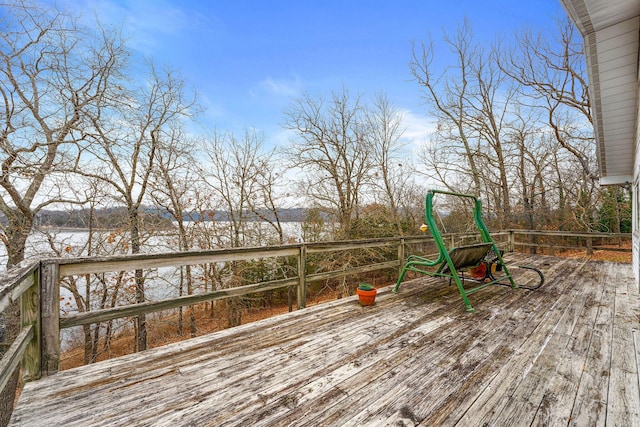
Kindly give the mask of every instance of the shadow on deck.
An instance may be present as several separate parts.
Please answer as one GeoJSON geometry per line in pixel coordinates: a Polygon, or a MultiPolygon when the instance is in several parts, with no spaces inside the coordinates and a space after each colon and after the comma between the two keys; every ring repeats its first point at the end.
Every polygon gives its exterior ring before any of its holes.
{"type": "Polygon", "coordinates": [[[490,287],[470,297],[477,313],[466,313],[456,288],[444,280],[423,277],[404,283],[399,294],[392,294],[389,287],[380,290],[374,307],[360,307],[355,296],[148,351],[58,373],[25,386],[12,419],[12,426],[66,425],[242,426],[445,425],[640,425],[640,399],[638,369],[640,354],[639,300],[630,265],[510,254],[506,261],[511,265],[523,263],[540,266],[548,282],[538,291],[514,290],[504,287],[490,287]]]}

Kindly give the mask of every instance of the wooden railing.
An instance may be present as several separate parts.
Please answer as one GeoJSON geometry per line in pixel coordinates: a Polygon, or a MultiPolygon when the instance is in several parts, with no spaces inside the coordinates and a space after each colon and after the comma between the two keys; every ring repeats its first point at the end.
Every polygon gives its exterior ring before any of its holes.
{"type": "Polygon", "coordinates": [[[503,236],[507,233],[507,239],[509,246],[509,251],[513,251],[524,252],[528,250],[532,250],[537,254],[558,255],[563,251],[585,251],[585,255],[593,255],[595,250],[614,252],[625,252],[632,253],[631,244],[626,247],[622,247],[622,243],[631,241],[631,233],[596,233],[553,231],[509,230],[507,231],[491,234],[494,236],[503,236]]]}
{"type": "Polygon", "coordinates": [[[297,291],[297,309],[306,307],[307,283],[387,269],[399,268],[404,258],[404,250],[408,245],[429,242],[429,237],[413,237],[287,245],[266,247],[222,249],[209,251],[97,257],[44,259],[25,268],[12,270],[0,277],[0,313],[13,302],[21,298],[24,329],[3,357],[0,374],[4,387],[8,377],[19,362],[29,360],[28,378],[35,378],[57,372],[60,358],[60,333],[62,329],[150,313],[281,288],[295,287],[297,291]],[[98,273],[120,271],[239,261],[274,257],[297,257],[297,273],[295,277],[269,281],[173,298],[68,315],[60,318],[60,282],[66,276],[79,276],[98,273]],[[385,248],[394,248],[397,255],[391,260],[339,270],[307,274],[307,258],[316,254],[359,249],[385,248]],[[27,348],[29,343],[35,344],[30,352],[27,348]]]}
{"type": "MultiPolygon", "coordinates": [[[[225,249],[211,251],[62,259],[44,259],[0,275],[0,314],[14,302],[20,301],[22,327],[17,337],[6,350],[0,362],[0,391],[4,388],[15,369],[22,361],[22,378],[24,382],[57,372],[60,358],[60,329],[68,328],[148,313],[281,288],[297,287],[297,309],[306,307],[307,283],[401,267],[407,255],[414,253],[426,254],[435,249],[429,236],[412,237],[286,245],[266,247],[225,249]],[[297,275],[293,277],[185,296],[70,315],[60,318],[60,284],[63,277],[98,273],[259,259],[273,257],[297,257],[297,275]],[[387,248],[396,255],[385,261],[338,270],[307,274],[308,258],[313,255],[332,252],[368,249],[387,248]]],[[[561,249],[585,249],[589,252],[595,249],[631,251],[610,246],[602,247],[598,243],[609,240],[622,241],[631,239],[631,234],[580,233],[511,230],[492,234],[497,244],[508,251],[536,248],[550,252],[561,249]]],[[[449,234],[444,236],[450,247],[471,243],[472,236],[463,234],[449,234]]]]}
{"type": "Polygon", "coordinates": [[[6,273],[0,275],[0,313],[4,312],[12,304],[19,303],[20,309],[20,328],[12,344],[7,348],[0,349],[2,356],[0,360],[0,392],[2,392],[18,365],[22,362],[22,380],[26,381],[40,378],[40,336],[40,313],[39,284],[40,262],[34,262],[24,267],[13,269],[6,273]]]}

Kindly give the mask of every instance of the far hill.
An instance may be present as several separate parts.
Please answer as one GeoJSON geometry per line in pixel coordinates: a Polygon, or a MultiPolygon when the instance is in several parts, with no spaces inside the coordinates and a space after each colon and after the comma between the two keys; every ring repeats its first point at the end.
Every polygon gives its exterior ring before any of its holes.
{"type": "MultiPolygon", "coordinates": [[[[36,216],[36,225],[46,227],[73,228],[89,228],[90,224],[99,229],[127,228],[127,210],[123,207],[113,207],[94,210],[84,209],[60,210],[42,210],[36,216]]],[[[165,210],[152,207],[145,207],[142,212],[144,223],[157,229],[173,229],[173,218],[170,213],[165,210]]],[[[191,212],[185,214],[185,221],[218,221],[225,222],[231,220],[228,212],[221,210],[215,211],[191,212]]],[[[291,209],[282,209],[277,212],[280,222],[303,222],[307,215],[307,208],[293,208],[291,209]]],[[[244,221],[275,221],[275,215],[272,211],[265,210],[256,212],[245,212],[244,221]]],[[[6,224],[6,218],[0,214],[0,221],[6,224]]]]}

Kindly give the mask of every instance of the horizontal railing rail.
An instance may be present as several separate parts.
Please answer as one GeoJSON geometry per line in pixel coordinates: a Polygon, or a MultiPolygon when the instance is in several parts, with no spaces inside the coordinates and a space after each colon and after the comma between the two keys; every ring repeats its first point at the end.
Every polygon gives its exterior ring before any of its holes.
{"type": "Polygon", "coordinates": [[[505,233],[509,233],[510,251],[521,250],[528,248],[532,250],[543,249],[550,255],[556,255],[558,251],[585,250],[587,255],[593,255],[595,250],[614,252],[632,252],[631,247],[618,247],[611,245],[595,244],[598,242],[617,240],[619,244],[623,241],[631,241],[631,233],[598,233],[576,232],[528,230],[510,230],[505,233]],[[576,241],[574,244],[564,243],[567,239],[576,241]]]}
{"type": "MultiPolygon", "coordinates": [[[[401,268],[407,255],[416,252],[407,248],[423,244],[422,250],[433,251],[431,236],[416,236],[332,242],[305,243],[265,247],[237,248],[175,253],[142,254],[99,257],[45,259],[0,274],[0,314],[12,305],[18,303],[21,311],[21,329],[11,344],[0,349],[5,354],[0,361],[0,391],[4,388],[15,369],[22,362],[23,380],[35,379],[57,371],[60,357],[60,329],[73,327],[182,307],[226,298],[237,297],[275,289],[296,287],[297,291],[296,299],[298,309],[306,307],[306,289],[308,283],[340,278],[351,275],[401,268]],[[296,257],[297,273],[292,277],[249,284],[197,294],[61,316],[60,311],[60,283],[65,276],[77,276],[109,272],[252,260],[273,257],[296,257]],[[333,252],[369,249],[376,248],[395,248],[397,254],[391,259],[328,271],[306,272],[311,255],[333,252]]],[[[581,249],[591,253],[595,250],[632,251],[627,248],[598,244],[610,240],[631,241],[631,235],[622,233],[588,233],[517,230],[508,230],[492,234],[498,245],[508,251],[538,248],[549,250],[581,249]]],[[[468,244],[476,235],[458,233],[442,235],[450,247],[468,244]]]]}

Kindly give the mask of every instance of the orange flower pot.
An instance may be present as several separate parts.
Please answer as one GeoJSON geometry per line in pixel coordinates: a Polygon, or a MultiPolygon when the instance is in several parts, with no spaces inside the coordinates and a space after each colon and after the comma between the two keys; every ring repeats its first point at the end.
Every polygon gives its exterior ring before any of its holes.
{"type": "Polygon", "coordinates": [[[357,294],[361,305],[365,306],[369,306],[374,304],[375,302],[375,298],[377,293],[377,289],[374,288],[370,290],[361,289],[361,287],[357,288],[357,294]]]}

